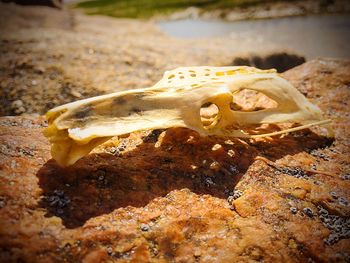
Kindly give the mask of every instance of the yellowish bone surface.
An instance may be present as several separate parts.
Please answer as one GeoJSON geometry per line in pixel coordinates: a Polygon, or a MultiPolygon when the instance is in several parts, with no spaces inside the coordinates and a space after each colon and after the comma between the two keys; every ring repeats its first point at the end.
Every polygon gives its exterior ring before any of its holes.
{"type": "MultiPolygon", "coordinates": [[[[323,118],[322,113],[318,107],[310,103],[300,92],[273,70],[261,70],[250,67],[187,67],[165,72],[163,78],[152,87],[119,92],[78,101],[57,107],[49,111],[47,115],[49,126],[44,132],[52,144],[51,152],[54,159],[62,166],[70,165],[87,154],[98,145],[112,137],[140,130],[176,127],[186,127],[196,131],[204,136],[210,135],[240,137],[254,137],[254,135],[247,134],[237,127],[267,123],[299,123],[307,127],[328,122],[323,118]],[[233,94],[245,89],[252,90],[262,93],[276,102],[276,107],[251,112],[232,110],[230,105],[233,101],[233,94]],[[216,121],[209,125],[204,125],[200,113],[201,107],[207,103],[216,104],[218,111],[216,121]]],[[[268,136],[290,131],[291,130],[270,134],[263,134],[258,136],[268,136]]]]}

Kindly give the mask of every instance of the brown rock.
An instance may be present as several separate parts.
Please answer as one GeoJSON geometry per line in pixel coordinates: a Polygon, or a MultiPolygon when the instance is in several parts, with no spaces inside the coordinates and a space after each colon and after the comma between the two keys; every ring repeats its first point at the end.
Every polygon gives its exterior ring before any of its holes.
{"type": "Polygon", "coordinates": [[[135,133],[121,140],[121,145],[106,149],[106,153],[94,153],[77,162],[74,166],[63,169],[50,159],[49,145],[41,132],[46,123],[41,119],[17,117],[4,117],[0,119],[0,262],[7,262],[101,262],[105,261],[124,262],[168,262],[243,262],[254,261],[277,262],[329,262],[348,261],[350,253],[349,219],[350,215],[349,146],[349,115],[348,110],[350,74],[350,62],[331,60],[315,60],[293,69],[283,75],[291,81],[334,120],[335,140],[331,141],[322,136],[322,128],[301,131],[271,140],[247,141],[234,140],[228,142],[218,138],[201,138],[194,132],[184,129],[135,133]],[[259,155],[273,162],[269,165],[260,160],[254,160],[259,155]],[[220,150],[212,151],[214,145],[221,145],[220,150]],[[311,172],[313,168],[326,173],[311,172]]]}

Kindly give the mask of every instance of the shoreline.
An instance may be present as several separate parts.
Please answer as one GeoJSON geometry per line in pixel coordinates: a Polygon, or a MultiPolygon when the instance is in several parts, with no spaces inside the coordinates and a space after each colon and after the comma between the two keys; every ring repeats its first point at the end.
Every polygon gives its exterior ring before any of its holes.
{"type": "Polygon", "coordinates": [[[325,0],[308,0],[306,1],[296,0],[294,1],[277,1],[261,3],[239,4],[228,6],[218,4],[215,6],[205,5],[199,6],[194,3],[191,5],[185,6],[180,11],[170,6],[169,9],[163,8],[156,5],[152,6],[143,6],[142,3],[138,5],[130,6],[126,2],[124,7],[111,2],[105,6],[100,6],[97,2],[92,4],[86,1],[67,2],[63,5],[68,9],[78,10],[88,15],[101,15],[119,18],[133,18],[143,20],[148,20],[153,22],[179,20],[184,19],[190,19],[216,20],[218,19],[229,22],[247,20],[256,20],[304,16],[322,14],[350,14],[350,2],[345,0],[335,0],[331,1],[325,0]],[[138,8],[144,10],[141,12],[129,12],[128,7],[138,8]]]}
{"type": "Polygon", "coordinates": [[[322,1],[302,1],[286,2],[266,3],[243,8],[239,7],[231,9],[227,9],[207,10],[195,7],[190,7],[184,10],[167,15],[156,15],[149,19],[154,22],[170,21],[186,19],[199,19],[207,21],[219,20],[227,22],[273,19],[295,17],[300,17],[316,15],[350,14],[350,2],[339,0],[341,1],[334,1],[334,4],[324,7],[320,7],[322,1]]]}

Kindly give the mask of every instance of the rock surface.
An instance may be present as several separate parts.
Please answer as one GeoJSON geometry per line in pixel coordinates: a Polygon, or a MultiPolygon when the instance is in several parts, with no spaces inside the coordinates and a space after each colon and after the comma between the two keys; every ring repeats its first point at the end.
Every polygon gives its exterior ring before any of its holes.
{"type": "Polygon", "coordinates": [[[328,116],[334,119],[335,141],[322,137],[323,128],[297,132],[284,137],[267,140],[246,141],[238,140],[225,141],[219,138],[201,138],[194,132],[184,129],[136,133],[122,139],[119,145],[85,157],[71,167],[63,169],[50,159],[49,144],[41,133],[46,121],[40,118],[4,117],[0,118],[0,262],[171,262],[348,262],[350,258],[350,220],[349,107],[350,62],[327,59],[308,62],[283,74],[304,94],[323,109],[328,116]],[[259,156],[266,158],[271,162],[264,162],[259,156]]]}

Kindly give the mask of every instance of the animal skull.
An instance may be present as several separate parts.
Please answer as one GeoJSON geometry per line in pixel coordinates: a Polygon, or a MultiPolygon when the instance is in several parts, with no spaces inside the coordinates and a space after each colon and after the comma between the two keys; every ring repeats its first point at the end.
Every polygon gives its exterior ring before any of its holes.
{"type": "Polygon", "coordinates": [[[312,104],[295,88],[273,70],[261,70],[250,67],[187,67],[165,72],[163,78],[151,88],[129,90],[90,98],[63,105],[50,110],[47,114],[49,126],[44,132],[52,144],[52,156],[62,166],[70,165],[113,136],[121,135],[140,130],[176,127],[186,127],[195,131],[204,136],[213,135],[222,136],[245,137],[269,136],[330,122],[322,118],[322,113],[318,107],[312,104]],[[232,110],[230,106],[233,101],[233,95],[244,89],[253,90],[262,93],[277,102],[278,107],[249,112],[232,110]],[[243,132],[242,127],[255,124],[272,123],[284,123],[301,123],[303,126],[275,133],[254,135],[243,132]],[[200,114],[201,107],[209,103],[215,104],[218,108],[218,112],[214,120],[207,125],[204,124],[200,114]]]}

